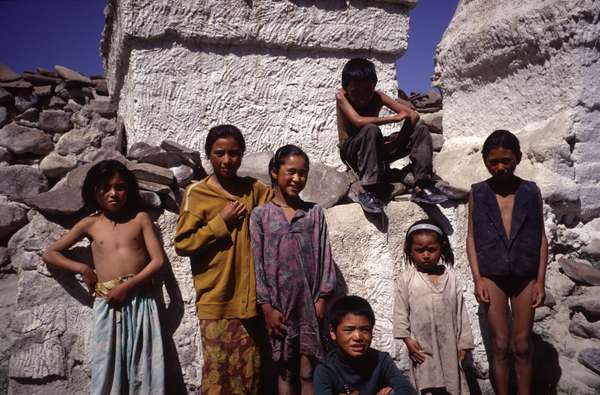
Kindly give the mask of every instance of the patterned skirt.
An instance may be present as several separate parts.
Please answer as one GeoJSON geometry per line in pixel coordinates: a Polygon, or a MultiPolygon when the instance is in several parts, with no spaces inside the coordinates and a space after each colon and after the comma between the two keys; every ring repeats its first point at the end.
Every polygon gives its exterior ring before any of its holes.
{"type": "Polygon", "coordinates": [[[252,394],[259,394],[260,370],[260,357],[259,348],[249,332],[256,323],[256,319],[249,320],[229,319],[199,319],[200,326],[203,357],[204,363],[202,369],[201,393],[207,395],[252,394]]]}

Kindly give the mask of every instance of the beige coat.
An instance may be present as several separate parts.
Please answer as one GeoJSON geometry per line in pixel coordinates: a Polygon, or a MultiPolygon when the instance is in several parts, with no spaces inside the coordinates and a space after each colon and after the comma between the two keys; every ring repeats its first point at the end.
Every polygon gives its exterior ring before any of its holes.
{"type": "Polygon", "coordinates": [[[458,350],[465,350],[475,348],[468,315],[463,302],[462,289],[458,286],[454,272],[449,268],[440,276],[438,284],[434,285],[426,274],[422,273],[412,267],[400,274],[395,301],[394,318],[394,338],[412,337],[418,341],[426,355],[426,361],[422,364],[411,363],[411,377],[419,392],[427,388],[445,387],[450,394],[469,394],[466,380],[458,359],[458,350]]]}

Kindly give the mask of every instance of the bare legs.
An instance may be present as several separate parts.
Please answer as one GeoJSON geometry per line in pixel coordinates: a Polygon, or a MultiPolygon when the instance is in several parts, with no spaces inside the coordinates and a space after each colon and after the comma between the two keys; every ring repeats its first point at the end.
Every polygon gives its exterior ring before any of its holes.
{"type": "Polygon", "coordinates": [[[519,395],[529,395],[531,391],[531,353],[530,337],[533,323],[534,311],[531,306],[532,300],[532,287],[534,280],[530,281],[521,291],[510,297],[512,316],[512,330],[509,330],[509,326],[507,314],[508,310],[508,296],[496,283],[486,278],[482,278],[489,293],[490,299],[487,313],[492,335],[493,357],[493,375],[496,394],[501,395],[508,395],[509,355],[513,354],[515,361],[515,368],[517,375],[519,395]]]}
{"type": "MultiPolygon", "coordinates": [[[[313,372],[313,363],[309,357],[301,354],[300,359],[299,371],[300,391],[300,395],[313,395],[314,393],[312,380],[313,372]]],[[[294,389],[294,376],[289,369],[285,369],[279,376],[278,381],[278,391],[279,395],[292,395],[296,393],[294,389]]]]}

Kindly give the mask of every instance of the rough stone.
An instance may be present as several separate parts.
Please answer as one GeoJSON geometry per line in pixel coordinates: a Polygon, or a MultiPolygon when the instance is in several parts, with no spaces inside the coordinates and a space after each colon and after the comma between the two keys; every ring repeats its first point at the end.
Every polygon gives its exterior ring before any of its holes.
{"type": "Polygon", "coordinates": [[[167,194],[172,191],[170,187],[166,185],[148,181],[140,180],[138,178],[138,185],[140,189],[149,191],[163,195],[163,194],[167,194]]]}
{"type": "Polygon", "coordinates": [[[120,152],[113,149],[108,149],[103,147],[102,149],[92,150],[84,155],[81,159],[84,162],[97,162],[101,160],[106,160],[113,159],[121,162],[122,163],[127,163],[126,159],[120,152]]]}
{"type": "Polygon", "coordinates": [[[18,81],[6,82],[0,82],[0,88],[15,89],[22,90],[26,89],[30,89],[32,88],[32,84],[26,81],[20,80],[16,80],[18,81]]]}
{"type": "Polygon", "coordinates": [[[268,164],[273,155],[273,153],[269,151],[253,153],[244,155],[241,166],[238,170],[238,175],[243,176],[249,176],[260,180],[267,185],[271,185],[271,181],[268,170],[268,164]]]}
{"type": "MultiPolygon", "coordinates": [[[[39,118],[39,110],[36,108],[31,108],[20,114],[15,117],[15,120],[18,124],[20,121],[37,122],[39,118]]],[[[22,126],[26,126],[28,125],[24,125],[22,126]]]]}
{"type": "Polygon", "coordinates": [[[160,208],[161,206],[161,200],[158,194],[150,191],[144,190],[140,190],[140,197],[144,205],[149,208],[160,208]]]}
{"type": "Polygon", "coordinates": [[[47,180],[41,170],[25,165],[13,165],[0,167],[0,194],[3,194],[13,199],[20,199],[38,194],[48,190],[48,185],[47,180]]]}
{"type": "Polygon", "coordinates": [[[97,113],[104,117],[108,118],[112,118],[116,116],[116,108],[110,101],[106,100],[100,100],[96,99],[90,101],[85,107],[89,110],[93,112],[97,113]]]}
{"type": "Polygon", "coordinates": [[[189,163],[180,153],[174,152],[161,151],[159,152],[152,152],[139,158],[139,162],[154,164],[154,165],[162,167],[170,168],[179,166],[185,163],[189,163]]]}
{"type": "Polygon", "coordinates": [[[71,99],[69,99],[69,100],[64,107],[65,110],[70,112],[75,113],[82,109],[83,106],[71,99]]]}
{"type": "Polygon", "coordinates": [[[177,152],[190,159],[193,163],[192,167],[194,167],[205,173],[202,163],[201,156],[199,152],[188,148],[177,143],[173,141],[167,140],[163,140],[160,146],[163,149],[168,152],[177,152]]]}
{"type": "Polygon", "coordinates": [[[109,94],[107,81],[104,79],[97,79],[93,81],[96,93],[99,95],[104,96],[108,96],[109,94]]]}
{"type": "Polygon", "coordinates": [[[93,163],[89,163],[84,165],[77,167],[69,172],[66,177],[66,185],[71,188],[81,190],[82,186],[83,186],[84,180],[89,170],[93,165],[93,163]]]}
{"type": "Polygon", "coordinates": [[[17,204],[0,201],[0,240],[4,240],[7,239],[19,229],[28,223],[27,213],[27,209],[17,204]]]}
{"type": "Polygon", "coordinates": [[[350,186],[350,179],[346,173],[338,172],[335,168],[317,163],[311,163],[306,185],[301,194],[302,199],[316,203],[325,208],[331,207],[345,196],[350,186]]]}
{"type": "Polygon", "coordinates": [[[13,102],[13,96],[10,92],[3,88],[0,88],[0,105],[5,105],[13,102]]]}
{"type": "Polygon", "coordinates": [[[439,134],[431,133],[433,151],[437,152],[441,151],[442,148],[444,143],[444,138],[442,134],[439,134]]]}
{"type": "Polygon", "coordinates": [[[0,272],[5,271],[10,265],[10,255],[8,254],[8,250],[5,246],[0,246],[0,272]]]}
{"type": "Polygon", "coordinates": [[[68,81],[73,82],[80,83],[86,85],[93,85],[91,80],[78,72],[63,66],[57,65],[54,67],[59,76],[68,81]]]}
{"type": "Polygon", "coordinates": [[[160,147],[150,145],[146,143],[142,142],[138,142],[131,145],[127,154],[127,158],[131,160],[140,160],[142,157],[161,152],[162,151],[160,147]]]}
{"type": "Polygon", "coordinates": [[[577,283],[596,286],[600,285],[600,269],[595,268],[589,263],[583,260],[577,259],[560,258],[559,263],[562,271],[573,280],[577,283]]]}
{"type": "Polygon", "coordinates": [[[587,287],[582,294],[568,297],[566,300],[569,309],[575,312],[582,312],[587,318],[592,319],[596,319],[600,318],[600,300],[598,297],[598,292],[600,292],[600,287],[587,287]]]}
{"type": "Polygon", "coordinates": [[[14,95],[14,106],[16,110],[20,113],[24,112],[28,109],[34,107],[38,104],[39,100],[37,96],[31,93],[25,92],[20,92],[14,95]]]}
{"type": "Polygon", "coordinates": [[[572,318],[569,324],[569,331],[573,334],[580,337],[587,338],[600,339],[600,322],[588,322],[584,315],[580,313],[575,313],[572,318]]]}
{"type": "Polygon", "coordinates": [[[72,125],[70,119],[71,114],[67,112],[60,110],[44,110],[40,115],[39,120],[40,124],[40,128],[48,132],[56,133],[60,133],[65,132],[71,129],[72,125]]]}
{"type": "Polygon", "coordinates": [[[85,205],[82,198],[81,190],[70,187],[66,182],[58,184],[49,191],[38,194],[25,199],[24,202],[30,206],[45,214],[60,215],[72,215],[81,211],[85,205]]]}
{"type": "Polygon", "coordinates": [[[160,184],[167,185],[172,185],[175,181],[175,179],[172,171],[168,169],[147,163],[136,163],[134,164],[129,164],[129,168],[136,176],[138,180],[148,181],[153,182],[160,184]]]}
{"type": "Polygon", "coordinates": [[[33,86],[42,86],[47,85],[51,86],[56,85],[63,81],[61,79],[28,72],[22,73],[22,78],[26,81],[30,82],[33,86]]]}
{"type": "Polygon", "coordinates": [[[21,78],[21,75],[12,70],[8,65],[0,63],[0,82],[8,82],[17,80],[21,78]]]}
{"type": "Polygon", "coordinates": [[[577,359],[582,364],[591,370],[595,373],[600,375],[600,348],[586,348],[580,352],[577,359]]]}
{"type": "Polygon", "coordinates": [[[184,165],[180,165],[175,167],[170,167],[170,169],[173,173],[177,182],[177,185],[184,188],[186,186],[191,182],[194,176],[194,171],[191,167],[184,165]]]}
{"type": "Polygon", "coordinates": [[[16,155],[27,154],[45,155],[53,150],[54,146],[50,137],[42,131],[37,129],[21,126],[13,123],[4,126],[0,131],[0,146],[3,146],[7,148],[16,155]]]}
{"type": "Polygon", "coordinates": [[[0,106],[0,128],[7,124],[9,120],[8,112],[6,108],[7,107],[0,106]]]}
{"type": "Polygon", "coordinates": [[[78,163],[75,157],[71,156],[66,156],[60,155],[55,152],[51,152],[50,154],[43,158],[40,164],[40,168],[45,175],[49,178],[61,178],[67,174],[71,170],[76,167],[78,163]]]}
{"type": "Polygon", "coordinates": [[[14,162],[14,156],[7,148],[3,147],[0,146],[0,163],[6,163],[10,164],[14,162]]]}
{"type": "Polygon", "coordinates": [[[62,109],[66,109],[66,102],[61,98],[57,96],[52,96],[49,102],[48,107],[49,109],[58,110],[62,109]]]}
{"type": "Polygon", "coordinates": [[[90,123],[92,119],[94,114],[86,108],[82,108],[81,110],[74,112],[71,116],[71,122],[73,123],[74,127],[82,128],[87,127],[90,123]]]}
{"type": "Polygon", "coordinates": [[[92,120],[91,127],[105,134],[107,134],[111,135],[115,133],[116,129],[116,121],[113,119],[99,118],[92,120]]]}
{"type": "Polygon", "coordinates": [[[38,97],[42,98],[46,98],[52,95],[52,86],[50,85],[45,85],[41,86],[34,86],[33,89],[33,93],[38,97]]]}
{"type": "Polygon", "coordinates": [[[443,110],[433,113],[420,114],[420,121],[426,125],[429,129],[431,133],[438,134],[443,134],[443,110]]]}
{"type": "Polygon", "coordinates": [[[99,147],[102,139],[102,133],[94,130],[84,129],[73,129],[61,136],[56,146],[56,152],[62,155],[75,154],[79,154],[89,147],[99,147]]]}

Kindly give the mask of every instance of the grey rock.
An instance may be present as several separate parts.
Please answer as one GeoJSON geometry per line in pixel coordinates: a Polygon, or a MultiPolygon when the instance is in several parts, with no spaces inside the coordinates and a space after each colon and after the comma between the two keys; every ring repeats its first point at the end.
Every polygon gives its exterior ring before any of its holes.
{"type": "Polygon", "coordinates": [[[114,104],[107,100],[100,100],[96,99],[91,101],[85,106],[91,111],[97,113],[106,118],[112,118],[116,116],[116,108],[114,104]]]}
{"type": "Polygon", "coordinates": [[[44,98],[48,97],[52,95],[52,86],[50,85],[44,85],[40,86],[34,86],[33,88],[33,92],[37,97],[44,98]]]}
{"type": "Polygon", "coordinates": [[[545,296],[543,303],[543,307],[544,306],[552,308],[556,305],[556,300],[551,291],[546,289],[545,296]]]}
{"type": "Polygon", "coordinates": [[[260,180],[269,186],[271,182],[268,170],[268,164],[274,153],[267,151],[262,152],[246,154],[238,171],[238,175],[243,176],[249,176],[260,180]]]}
{"type": "Polygon", "coordinates": [[[160,208],[162,203],[161,204],[161,199],[157,193],[145,190],[140,190],[140,197],[144,205],[149,208],[160,208]]]}
{"type": "Polygon", "coordinates": [[[588,319],[596,319],[600,318],[600,299],[598,295],[600,291],[600,287],[589,287],[581,294],[568,297],[566,300],[569,309],[575,312],[582,312],[588,319]]]}
{"type": "Polygon", "coordinates": [[[102,140],[101,147],[102,149],[109,150],[118,151],[117,146],[118,148],[118,144],[117,139],[115,136],[108,135],[110,136],[105,136],[102,140]]]}
{"type": "Polygon", "coordinates": [[[64,107],[65,110],[74,113],[82,109],[83,106],[71,99],[69,99],[69,100],[65,106],[64,107]]]}
{"type": "Polygon", "coordinates": [[[176,213],[179,212],[179,206],[184,190],[180,190],[176,193],[172,192],[174,191],[169,191],[169,193],[160,195],[161,200],[163,205],[166,209],[176,213]]]}
{"type": "Polygon", "coordinates": [[[444,141],[444,136],[440,134],[431,133],[433,151],[437,152],[441,151],[442,148],[445,140],[444,141]]]}
{"type": "Polygon", "coordinates": [[[59,76],[68,81],[73,82],[80,83],[86,85],[93,85],[92,81],[78,72],[63,66],[57,65],[54,67],[59,76]]]}
{"type": "Polygon", "coordinates": [[[13,102],[13,96],[10,92],[3,88],[0,88],[0,105],[5,105],[13,102]]]}
{"type": "Polygon", "coordinates": [[[58,96],[52,96],[49,102],[48,107],[49,109],[53,109],[57,110],[66,108],[66,103],[63,99],[58,96]]]}
{"type": "Polygon", "coordinates": [[[541,306],[536,309],[535,308],[534,317],[534,322],[538,322],[542,321],[552,315],[552,311],[549,307],[543,306],[541,306]]]}
{"type": "Polygon", "coordinates": [[[177,182],[178,186],[183,187],[187,186],[193,179],[194,175],[194,171],[191,167],[184,165],[180,165],[175,167],[170,167],[170,169],[173,173],[177,182]]]}
{"type": "Polygon", "coordinates": [[[1,106],[0,107],[0,127],[2,127],[9,122],[9,118],[7,109],[5,107],[1,106]]]}
{"type": "Polygon", "coordinates": [[[304,200],[314,202],[318,204],[323,208],[327,208],[331,207],[341,199],[348,192],[350,185],[350,180],[345,173],[339,172],[334,168],[317,162],[310,164],[310,169],[306,185],[300,195],[304,200]]]}
{"type": "MultiPolygon", "coordinates": [[[[38,255],[40,251],[47,247],[51,243],[56,240],[64,233],[64,229],[58,225],[47,220],[44,216],[32,210],[29,223],[14,234],[8,242],[7,247],[12,262],[15,267],[20,267],[19,263],[23,257],[21,254],[28,253],[34,253],[37,257],[37,262],[41,263],[41,259],[38,255]]],[[[25,261],[31,260],[26,257],[25,261]]]]}
{"type": "Polygon", "coordinates": [[[65,83],[61,83],[55,87],[55,94],[62,99],[66,101],[70,100],[71,98],[69,91],[67,88],[65,83]]]}
{"type": "Polygon", "coordinates": [[[420,121],[428,127],[431,133],[438,134],[443,134],[443,128],[442,124],[443,120],[443,110],[438,112],[430,113],[420,114],[420,121]]]}
{"type": "Polygon", "coordinates": [[[587,338],[600,339],[600,321],[592,322],[588,322],[584,315],[580,313],[573,314],[573,316],[569,324],[569,331],[573,334],[580,337],[587,338]]]}
{"type": "Polygon", "coordinates": [[[0,82],[0,88],[15,89],[30,89],[32,88],[32,84],[26,81],[22,80],[16,80],[18,81],[4,82],[0,82]]]}
{"type": "Polygon", "coordinates": [[[20,114],[30,108],[34,107],[38,104],[39,100],[37,96],[31,93],[25,92],[20,92],[14,96],[14,106],[20,114]]]}
{"type": "Polygon", "coordinates": [[[69,98],[83,105],[87,103],[92,99],[93,95],[93,90],[92,88],[76,86],[75,87],[71,86],[67,86],[66,89],[68,93],[69,98]]]}
{"type": "Polygon", "coordinates": [[[39,120],[40,128],[48,132],[56,133],[60,133],[65,132],[71,129],[72,125],[70,120],[71,114],[67,112],[60,110],[44,110],[40,115],[39,120]]]}
{"type": "Polygon", "coordinates": [[[10,255],[8,254],[8,250],[5,246],[0,246],[0,270],[9,266],[10,262],[10,255]]]}
{"type": "Polygon", "coordinates": [[[580,363],[591,370],[596,374],[600,374],[600,348],[586,348],[581,351],[578,356],[577,359],[580,363]]]}
{"type": "Polygon", "coordinates": [[[34,107],[27,110],[21,114],[17,115],[14,119],[18,122],[23,120],[31,122],[37,122],[39,118],[39,111],[38,109],[34,107]]]}
{"type": "Polygon", "coordinates": [[[58,184],[49,191],[24,199],[25,203],[43,213],[55,215],[72,215],[82,210],[85,204],[81,195],[81,189],[77,189],[70,187],[66,182],[58,184]]]}
{"type": "Polygon", "coordinates": [[[124,164],[128,163],[126,159],[120,152],[113,149],[106,149],[105,147],[96,150],[92,150],[87,153],[81,158],[83,162],[90,162],[95,163],[102,160],[107,160],[112,159],[117,160],[124,164]]]}
{"type": "Polygon", "coordinates": [[[115,119],[97,118],[92,121],[91,126],[93,128],[105,134],[107,134],[111,135],[115,133],[117,125],[115,119]]]}
{"type": "Polygon", "coordinates": [[[161,144],[161,148],[168,152],[177,152],[183,155],[191,160],[195,166],[190,166],[206,174],[202,165],[201,156],[199,152],[186,147],[173,141],[169,140],[164,140],[161,144]]]}
{"type": "Polygon", "coordinates": [[[0,163],[4,162],[9,164],[13,163],[15,159],[13,154],[6,148],[4,147],[0,147],[0,163]]]}
{"type": "Polygon", "coordinates": [[[55,78],[60,78],[57,72],[55,71],[51,71],[43,67],[36,67],[36,71],[38,74],[47,76],[55,78]]]}
{"type": "Polygon", "coordinates": [[[12,165],[10,166],[0,167],[0,193],[8,196],[13,199],[20,199],[38,194],[48,190],[48,182],[41,170],[25,165],[12,165]]]}
{"type": "Polygon", "coordinates": [[[162,152],[161,147],[153,146],[144,142],[135,142],[129,149],[127,154],[127,158],[131,160],[140,160],[144,157],[156,153],[162,152]]]}
{"type": "Polygon", "coordinates": [[[159,152],[155,152],[145,155],[138,159],[139,162],[148,163],[163,167],[168,168],[176,167],[186,163],[188,164],[191,163],[185,159],[180,153],[174,152],[161,151],[159,152]]]}
{"type": "Polygon", "coordinates": [[[74,168],[76,167],[78,163],[75,157],[71,156],[64,156],[59,154],[55,152],[51,152],[50,154],[43,158],[40,164],[40,168],[45,175],[49,178],[61,178],[74,168]]]}
{"type": "Polygon", "coordinates": [[[15,154],[19,155],[24,154],[29,154],[46,155],[54,149],[54,145],[52,142],[51,137],[42,131],[37,129],[21,126],[13,123],[5,126],[0,130],[0,145],[5,147],[15,154]]]}
{"type": "Polygon", "coordinates": [[[450,185],[449,183],[443,180],[437,180],[434,185],[451,200],[464,201],[468,200],[469,191],[461,188],[450,185]]]}
{"type": "Polygon", "coordinates": [[[62,135],[56,146],[56,152],[62,155],[74,154],[78,154],[82,152],[87,148],[92,147],[99,147],[102,140],[102,133],[94,130],[84,129],[74,129],[62,135]]]}
{"type": "Polygon", "coordinates": [[[116,148],[115,149],[125,155],[127,151],[127,140],[126,129],[123,121],[119,116],[117,119],[116,133],[115,131],[116,148]]]}
{"type": "Polygon", "coordinates": [[[136,163],[129,165],[129,169],[135,174],[138,180],[148,181],[153,182],[160,184],[167,185],[172,185],[175,181],[175,179],[172,171],[159,166],[154,165],[147,163],[136,163]]]}
{"type": "Polygon", "coordinates": [[[11,236],[22,227],[28,223],[27,212],[25,208],[18,204],[0,201],[0,240],[8,239],[11,236]]]}
{"type": "Polygon", "coordinates": [[[23,72],[22,75],[23,80],[30,82],[33,86],[40,86],[49,85],[51,86],[56,85],[62,82],[61,79],[28,72],[23,72]]]}
{"type": "Polygon", "coordinates": [[[8,82],[17,80],[21,78],[21,75],[12,70],[8,65],[0,63],[0,82],[8,82]]]}
{"type": "Polygon", "coordinates": [[[69,172],[66,177],[66,185],[72,188],[81,190],[86,176],[89,170],[93,165],[93,163],[87,163],[87,164],[79,166],[69,172]]]}
{"type": "Polygon", "coordinates": [[[589,285],[600,285],[600,269],[595,268],[589,263],[580,259],[570,259],[562,256],[559,260],[561,270],[570,278],[577,283],[589,285]]]}
{"type": "Polygon", "coordinates": [[[140,180],[138,178],[138,185],[141,190],[151,191],[152,192],[163,195],[163,194],[167,194],[171,192],[171,188],[169,186],[152,182],[148,181],[140,180]]]}
{"type": "Polygon", "coordinates": [[[98,95],[104,96],[108,96],[109,94],[108,87],[106,79],[97,79],[93,81],[95,88],[95,90],[98,95]]]}
{"type": "Polygon", "coordinates": [[[71,122],[73,123],[74,127],[81,128],[87,127],[90,123],[94,115],[93,113],[86,108],[82,108],[82,109],[78,111],[73,113],[71,116],[71,122]]]}

